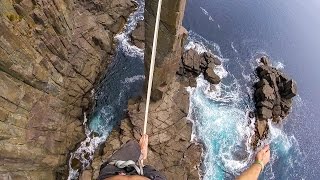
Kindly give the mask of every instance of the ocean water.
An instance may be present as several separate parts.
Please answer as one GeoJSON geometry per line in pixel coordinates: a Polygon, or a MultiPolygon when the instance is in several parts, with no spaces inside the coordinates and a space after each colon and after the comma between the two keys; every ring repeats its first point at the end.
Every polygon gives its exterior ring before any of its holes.
{"type": "Polygon", "coordinates": [[[320,176],[318,160],[320,159],[319,146],[320,142],[319,131],[320,126],[319,113],[320,96],[318,94],[320,87],[319,79],[320,75],[318,59],[320,44],[320,2],[315,0],[306,1],[292,0],[271,0],[267,1],[249,0],[232,1],[228,0],[189,0],[186,8],[184,25],[190,33],[186,49],[193,48],[199,52],[210,51],[220,57],[223,63],[216,71],[219,76],[223,77],[221,84],[214,87],[210,86],[200,75],[197,80],[197,87],[188,89],[190,96],[190,106],[189,119],[194,123],[193,130],[193,139],[204,143],[205,149],[203,167],[203,179],[213,180],[220,179],[232,179],[244,170],[252,163],[256,153],[250,147],[250,136],[253,132],[253,124],[255,120],[248,118],[248,112],[254,108],[252,97],[252,85],[257,79],[253,72],[257,65],[257,58],[262,55],[266,55],[271,58],[273,66],[283,71],[297,81],[299,94],[294,100],[294,104],[290,114],[283,125],[279,126],[269,122],[270,129],[269,136],[260,146],[271,144],[271,161],[266,167],[259,179],[270,179],[289,180],[304,179],[317,180],[320,176]]]}
{"type": "Polygon", "coordinates": [[[92,111],[92,114],[86,115],[83,123],[85,127],[86,139],[80,143],[79,147],[74,152],[70,153],[69,166],[69,180],[78,178],[80,169],[73,169],[71,166],[73,157],[79,159],[82,164],[82,170],[90,166],[95,151],[101,144],[105,142],[113,127],[121,121],[126,113],[125,110],[127,108],[128,100],[133,97],[141,95],[145,78],[143,61],[144,55],[144,50],[137,47],[131,44],[129,36],[137,25],[138,21],[144,19],[144,0],[136,0],[138,7],[135,12],[130,15],[124,28],[120,33],[115,36],[115,40],[117,44],[116,53],[112,63],[108,67],[98,87],[92,91],[95,101],[92,111]]]}

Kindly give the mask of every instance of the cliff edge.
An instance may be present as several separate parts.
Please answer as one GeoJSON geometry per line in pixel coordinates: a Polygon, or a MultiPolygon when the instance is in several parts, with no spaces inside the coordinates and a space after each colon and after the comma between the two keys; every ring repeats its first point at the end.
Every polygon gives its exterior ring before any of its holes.
{"type": "Polygon", "coordinates": [[[114,48],[113,36],[123,28],[127,18],[135,6],[130,0],[115,1],[111,0],[77,1],[47,0],[1,0],[0,5],[0,177],[12,179],[52,179],[59,178],[56,174],[60,167],[66,164],[68,152],[80,141],[84,138],[82,123],[83,109],[87,109],[90,99],[88,95],[99,75],[110,63],[114,48]]]}

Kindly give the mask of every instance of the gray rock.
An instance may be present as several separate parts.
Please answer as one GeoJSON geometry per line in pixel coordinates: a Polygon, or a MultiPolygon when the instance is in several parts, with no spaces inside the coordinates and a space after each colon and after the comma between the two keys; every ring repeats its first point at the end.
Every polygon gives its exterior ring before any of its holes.
{"type": "Polygon", "coordinates": [[[219,76],[215,74],[216,73],[212,70],[214,69],[208,68],[206,71],[205,76],[204,76],[206,80],[213,84],[219,84],[221,80],[219,76]]]}
{"type": "Polygon", "coordinates": [[[266,66],[270,66],[270,62],[268,58],[266,56],[262,56],[260,59],[260,62],[266,66]]]}
{"type": "Polygon", "coordinates": [[[255,105],[258,107],[267,107],[269,109],[273,109],[273,105],[274,105],[272,102],[268,101],[260,101],[255,105]]]}
{"type": "Polygon", "coordinates": [[[265,107],[259,107],[258,109],[257,107],[258,116],[260,120],[264,120],[271,119],[272,117],[272,110],[269,109],[265,107]]]}
{"type": "Polygon", "coordinates": [[[275,99],[274,90],[271,86],[267,85],[265,85],[256,90],[255,95],[256,100],[259,101],[266,101],[264,100],[273,101],[275,99]]]}
{"type": "Polygon", "coordinates": [[[291,80],[290,80],[286,82],[284,86],[284,90],[285,91],[281,92],[281,96],[287,99],[289,99],[295,97],[297,94],[297,86],[295,81],[291,80]]]}

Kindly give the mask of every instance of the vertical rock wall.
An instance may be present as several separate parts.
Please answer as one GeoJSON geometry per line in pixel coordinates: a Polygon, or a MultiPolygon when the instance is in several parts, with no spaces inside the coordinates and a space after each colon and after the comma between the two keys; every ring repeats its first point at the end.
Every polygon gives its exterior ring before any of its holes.
{"type": "Polygon", "coordinates": [[[92,88],[100,73],[106,68],[112,57],[114,47],[113,36],[121,30],[128,16],[134,8],[134,4],[129,0],[116,1],[112,0],[74,1],[52,0],[1,0],[0,5],[0,178],[25,179],[54,179],[57,167],[65,164],[68,152],[84,137],[82,126],[82,114],[83,108],[87,108],[90,100],[85,96],[92,88]]]}
{"type": "MultiPolygon", "coordinates": [[[[160,24],[157,50],[155,67],[153,83],[152,94],[152,100],[160,100],[164,91],[163,87],[171,82],[179,66],[179,63],[181,58],[181,54],[183,50],[183,40],[186,34],[186,30],[183,28],[182,23],[186,2],[186,0],[163,0],[162,7],[160,24]]],[[[157,11],[158,1],[156,0],[147,0],[145,7],[145,57],[146,77],[146,83],[148,80],[148,74],[149,70],[152,47],[153,37],[154,33],[155,19],[157,11]]]]}

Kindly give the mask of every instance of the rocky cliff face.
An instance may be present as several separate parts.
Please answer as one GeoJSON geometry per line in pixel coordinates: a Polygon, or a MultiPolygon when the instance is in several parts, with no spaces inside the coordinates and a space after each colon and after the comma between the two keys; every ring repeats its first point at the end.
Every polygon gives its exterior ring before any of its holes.
{"type": "Polygon", "coordinates": [[[56,176],[55,172],[58,167],[66,163],[68,151],[74,148],[75,144],[83,138],[82,119],[83,109],[87,107],[90,100],[87,96],[101,72],[106,68],[110,61],[113,53],[113,36],[122,29],[126,19],[133,9],[135,5],[129,0],[112,1],[114,0],[74,1],[50,0],[1,0],[0,5],[0,145],[0,177],[16,179],[54,179],[56,176]]]}
{"type": "MultiPolygon", "coordinates": [[[[155,72],[153,81],[152,98],[153,101],[150,105],[149,118],[147,132],[149,136],[149,145],[148,158],[145,162],[145,164],[151,165],[165,174],[168,179],[199,179],[199,169],[202,150],[201,146],[195,144],[191,141],[192,125],[187,119],[189,104],[189,95],[185,88],[190,85],[189,78],[177,74],[183,53],[183,42],[186,32],[182,26],[182,22],[186,0],[173,1],[169,0],[163,0],[157,54],[155,72]]],[[[119,127],[115,128],[108,138],[108,139],[101,151],[96,153],[96,157],[92,165],[93,169],[93,179],[98,176],[100,165],[126,142],[130,139],[134,139],[139,140],[142,132],[145,108],[145,98],[130,100],[128,109],[127,118],[122,121],[119,127]]],[[[142,33],[140,30],[142,25],[138,25],[138,29],[132,33],[133,44],[145,46],[145,56],[146,78],[148,78],[155,19],[157,6],[158,1],[154,0],[146,1],[145,12],[145,45],[141,42],[143,38],[139,38],[142,33]]],[[[199,59],[193,61],[201,62],[199,59]]]]}
{"type": "MultiPolygon", "coordinates": [[[[187,32],[186,31],[182,24],[186,2],[186,0],[163,0],[161,15],[161,20],[159,29],[159,33],[155,67],[154,74],[152,93],[152,100],[160,100],[164,92],[164,87],[169,84],[172,80],[174,76],[177,69],[178,69],[182,51],[183,51],[183,44],[184,38],[187,32]]],[[[157,10],[158,0],[147,0],[145,7],[145,33],[146,31],[145,40],[145,67],[147,73],[149,70],[152,48],[153,37],[154,33],[155,19],[157,10]]],[[[148,72],[146,75],[146,83],[148,78],[148,72]]]]}

